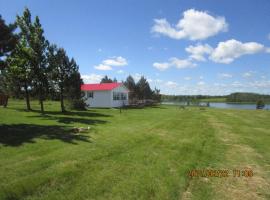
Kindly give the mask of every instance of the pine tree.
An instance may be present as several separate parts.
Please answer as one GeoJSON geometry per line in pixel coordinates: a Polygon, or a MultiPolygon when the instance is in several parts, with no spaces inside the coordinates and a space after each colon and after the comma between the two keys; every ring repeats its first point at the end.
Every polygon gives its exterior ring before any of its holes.
{"type": "Polygon", "coordinates": [[[130,100],[134,100],[135,99],[137,95],[136,94],[136,84],[132,76],[130,75],[129,75],[124,83],[124,84],[129,90],[129,98],[130,100]]]}
{"type": "Polygon", "coordinates": [[[111,83],[114,81],[111,79],[107,77],[109,76],[105,75],[104,79],[103,77],[100,83],[111,83]]]}
{"type": "Polygon", "coordinates": [[[49,43],[45,38],[44,36],[44,32],[40,23],[39,18],[40,17],[36,16],[35,21],[33,25],[33,29],[31,30],[30,41],[30,46],[33,50],[33,54],[31,58],[31,61],[33,69],[34,76],[33,79],[33,84],[35,88],[36,93],[39,99],[39,102],[41,107],[41,111],[43,114],[44,110],[43,101],[45,100],[47,92],[48,84],[47,74],[48,72],[48,67],[46,53],[49,43]]]}
{"type": "Polygon", "coordinates": [[[137,94],[139,99],[142,100],[147,99],[151,99],[152,97],[152,91],[149,85],[149,84],[144,76],[142,76],[136,85],[137,89],[137,94]]]}
{"type": "Polygon", "coordinates": [[[3,21],[1,14],[0,17],[0,70],[3,70],[7,65],[6,61],[5,63],[5,58],[10,55],[10,54],[15,47],[17,43],[17,35],[16,35],[13,33],[16,28],[16,25],[14,24],[6,25],[4,19],[3,21]]]}

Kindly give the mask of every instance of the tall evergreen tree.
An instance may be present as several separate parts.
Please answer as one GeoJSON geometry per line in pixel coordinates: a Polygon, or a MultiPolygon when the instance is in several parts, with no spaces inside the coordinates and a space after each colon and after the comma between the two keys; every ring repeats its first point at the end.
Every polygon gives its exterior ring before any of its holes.
{"type": "Polygon", "coordinates": [[[46,53],[49,43],[45,38],[44,35],[44,31],[40,23],[39,17],[37,15],[36,17],[33,26],[30,25],[31,29],[32,27],[30,38],[30,46],[33,51],[32,57],[31,58],[31,62],[33,69],[34,76],[33,77],[33,83],[35,90],[36,93],[39,99],[39,101],[41,108],[41,112],[43,113],[44,112],[44,108],[43,101],[45,100],[47,92],[48,84],[47,73],[48,75],[48,67],[46,53]]]}
{"type": "Polygon", "coordinates": [[[136,96],[137,87],[136,89],[136,84],[132,76],[130,75],[129,75],[124,83],[124,84],[129,90],[129,98],[130,100],[134,100],[135,99],[137,95],[136,96]]]}
{"type": "Polygon", "coordinates": [[[139,99],[142,100],[147,99],[151,99],[152,97],[152,91],[150,87],[148,82],[144,76],[142,76],[136,85],[137,89],[137,94],[139,99]]]}
{"type": "Polygon", "coordinates": [[[114,80],[110,79],[106,74],[105,77],[103,77],[100,83],[112,83],[113,81],[114,80]]]}
{"type": "Polygon", "coordinates": [[[32,50],[27,46],[27,42],[25,37],[22,34],[18,43],[15,49],[9,57],[8,56],[7,62],[9,67],[5,70],[5,76],[8,87],[8,91],[14,94],[19,95],[17,94],[23,92],[26,102],[27,110],[31,110],[30,101],[30,94],[29,89],[31,86],[33,74],[31,67],[30,59],[32,52],[32,50]],[[21,88],[23,88],[23,91],[21,91],[21,88]]]}
{"type": "Polygon", "coordinates": [[[15,47],[17,43],[17,35],[16,35],[13,33],[16,28],[16,25],[14,24],[6,25],[4,19],[3,21],[1,14],[0,16],[0,70],[2,70],[7,66],[5,61],[6,57],[10,55],[11,52],[15,47]]]}
{"type": "Polygon", "coordinates": [[[55,45],[51,45],[49,48],[48,55],[49,67],[50,71],[49,76],[52,81],[54,85],[53,87],[59,91],[60,99],[61,111],[65,113],[64,98],[64,88],[70,72],[70,65],[69,60],[64,49],[62,48],[58,49],[55,45]]]}

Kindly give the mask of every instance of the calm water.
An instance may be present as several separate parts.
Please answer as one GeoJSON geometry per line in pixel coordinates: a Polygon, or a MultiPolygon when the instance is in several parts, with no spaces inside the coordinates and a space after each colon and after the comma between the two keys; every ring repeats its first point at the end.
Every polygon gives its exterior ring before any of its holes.
{"type": "MultiPolygon", "coordinates": [[[[214,103],[210,103],[210,107],[218,108],[233,109],[242,109],[255,110],[256,108],[256,104],[246,104],[230,103],[225,103],[218,102],[214,103]]],[[[172,105],[184,105],[187,103],[183,102],[163,102],[163,104],[172,105]]],[[[270,111],[270,104],[266,104],[264,108],[265,109],[269,109],[270,111]]]]}

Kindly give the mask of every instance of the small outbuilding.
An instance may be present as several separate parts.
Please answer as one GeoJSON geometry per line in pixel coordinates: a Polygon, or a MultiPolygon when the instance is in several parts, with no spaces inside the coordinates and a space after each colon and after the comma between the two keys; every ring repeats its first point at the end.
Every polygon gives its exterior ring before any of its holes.
{"type": "Polygon", "coordinates": [[[120,107],[128,105],[128,96],[129,90],[121,83],[101,83],[99,84],[85,84],[81,85],[81,89],[84,93],[84,95],[85,103],[91,107],[120,107]]]}

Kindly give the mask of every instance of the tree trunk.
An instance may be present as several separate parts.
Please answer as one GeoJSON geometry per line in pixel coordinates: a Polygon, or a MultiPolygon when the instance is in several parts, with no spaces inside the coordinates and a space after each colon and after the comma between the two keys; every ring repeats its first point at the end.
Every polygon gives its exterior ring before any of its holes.
{"type": "Polygon", "coordinates": [[[44,113],[44,109],[43,100],[41,96],[39,101],[40,101],[41,112],[44,113]]]}
{"type": "Polygon", "coordinates": [[[25,96],[27,108],[28,111],[31,110],[30,101],[29,94],[27,86],[27,84],[24,85],[25,92],[25,96]]]}
{"type": "Polygon", "coordinates": [[[61,88],[60,91],[60,98],[61,108],[61,112],[65,112],[64,100],[63,93],[63,88],[61,88]]]}

